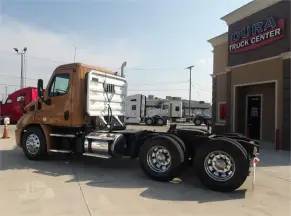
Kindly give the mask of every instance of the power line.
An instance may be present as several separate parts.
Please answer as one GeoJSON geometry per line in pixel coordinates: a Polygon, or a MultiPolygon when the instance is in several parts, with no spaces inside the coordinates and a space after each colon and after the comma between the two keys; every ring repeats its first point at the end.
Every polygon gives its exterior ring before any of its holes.
{"type": "Polygon", "coordinates": [[[144,83],[139,83],[135,85],[142,86],[152,86],[162,84],[179,84],[188,83],[188,81],[166,81],[162,82],[158,82],[144,83]]]}
{"type": "Polygon", "coordinates": [[[18,87],[20,85],[7,84],[2,84],[0,83],[1,86],[13,86],[13,87],[17,86],[18,87]]]}
{"type": "Polygon", "coordinates": [[[163,91],[186,91],[189,89],[128,89],[128,91],[158,91],[156,92],[163,91]]]}
{"type": "Polygon", "coordinates": [[[147,67],[139,66],[137,67],[127,67],[127,70],[181,70],[184,68],[182,67],[147,67]]]}
{"type": "MultiPolygon", "coordinates": [[[[16,76],[5,74],[0,74],[0,76],[11,77],[12,78],[21,79],[21,77],[20,76],[16,76]]],[[[26,77],[25,79],[30,80],[38,80],[38,79],[26,77]]]]}

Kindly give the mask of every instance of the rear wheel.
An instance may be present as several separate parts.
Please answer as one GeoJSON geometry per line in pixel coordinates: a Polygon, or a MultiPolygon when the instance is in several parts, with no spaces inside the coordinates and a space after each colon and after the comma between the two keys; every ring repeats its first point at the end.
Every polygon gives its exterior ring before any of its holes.
{"type": "Polygon", "coordinates": [[[148,125],[152,125],[153,124],[153,120],[151,118],[147,118],[145,122],[147,126],[148,125]]]}
{"type": "Polygon", "coordinates": [[[196,172],[202,183],[208,187],[214,190],[225,192],[232,191],[236,189],[241,186],[247,177],[249,172],[249,160],[246,152],[244,148],[238,143],[234,144],[220,140],[215,140],[203,145],[197,151],[194,160],[194,164],[196,172]]]}
{"type": "Polygon", "coordinates": [[[158,118],[157,121],[157,125],[159,126],[163,126],[164,124],[164,120],[162,118],[158,118]]]}
{"type": "Polygon", "coordinates": [[[152,178],[159,181],[167,181],[171,180],[178,175],[181,170],[181,167],[184,160],[184,152],[179,143],[172,138],[167,136],[157,136],[152,138],[151,138],[144,143],[140,150],[139,157],[141,166],[145,173],[152,178]]]}
{"type": "Polygon", "coordinates": [[[25,154],[28,159],[35,160],[42,159],[46,154],[47,153],[46,148],[46,142],[45,138],[41,129],[37,127],[31,127],[27,128],[25,133],[22,136],[22,147],[25,154]]]}

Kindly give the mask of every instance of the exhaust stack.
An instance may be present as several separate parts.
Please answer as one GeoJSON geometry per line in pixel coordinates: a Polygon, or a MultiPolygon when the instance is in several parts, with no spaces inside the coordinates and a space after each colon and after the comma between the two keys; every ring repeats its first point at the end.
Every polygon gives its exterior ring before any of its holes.
{"type": "Polygon", "coordinates": [[[122,63],[121,70],[121,77],[125,77],[124,70],[125,66],[126,68],[127,62],[126,61],[122,63]]]}

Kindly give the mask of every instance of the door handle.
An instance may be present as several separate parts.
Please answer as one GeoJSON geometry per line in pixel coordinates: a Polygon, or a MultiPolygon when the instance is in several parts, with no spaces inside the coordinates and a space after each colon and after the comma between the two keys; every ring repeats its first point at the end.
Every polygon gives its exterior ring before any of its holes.
{"type": "Polygon", "coordinates": [[[64,114],[64,119],[67,120],[69,119],[69,111],[65,111],[64,114]]]}

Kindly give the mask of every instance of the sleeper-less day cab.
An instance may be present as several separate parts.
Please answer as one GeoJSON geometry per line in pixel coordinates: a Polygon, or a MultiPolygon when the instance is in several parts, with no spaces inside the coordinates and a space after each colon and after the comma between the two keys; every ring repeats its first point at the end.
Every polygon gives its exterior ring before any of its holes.
{"type": "Polygon", "coordinates": [[[138,157],[142,168],[149,177],[161,181],[168,181],[179,175],[183,166],[191,164],[203,184],[212,189],[222,191],[232,191],[241,186],[249,174],[250,162],[257,154],[258,146],[256,142],[238,134],[215,135],[203,130],[190,128],[178,128],[172,124],[167,132],[157,132],[142,130],[127,130],[124,123],[125,99],[127,92],[127,83],[122,71],[121,75],[100,67],[95,67],[77,63],[58,66],[51,77],[45,90],[43,88],[43,80],[38,80],[38,100],[26,106],[26,112],[17,123],[16,136],[17,145],[21,147],[27,157],[32,160],[42,159],[52,152],[67,153],[72,153],[80,155],[107,158],[127,156],[133,158],[138,157]]]}

